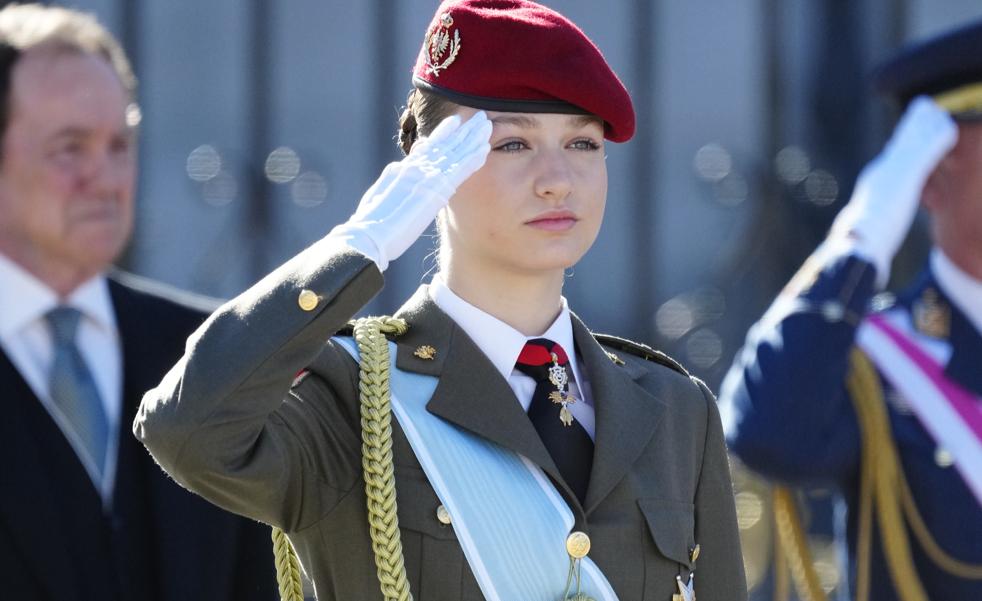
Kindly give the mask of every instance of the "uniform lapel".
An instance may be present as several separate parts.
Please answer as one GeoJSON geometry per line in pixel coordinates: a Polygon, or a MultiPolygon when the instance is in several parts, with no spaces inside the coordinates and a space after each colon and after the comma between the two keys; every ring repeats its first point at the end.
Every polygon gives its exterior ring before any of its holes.
{"type": "Polygon", "coordinates": [[[582,358],[592,394],[596,418],[595,448],[591,476],[586,498],[585,508],[587,515],[597,506],[626,475],[649,442],[667,406],[664,402],[651,395],[633,379],[642,372],[632,372],[628,366],[616,366],[586,327],[576,316],[572,316],[574,336],[579,354],[582,358]]]}
{"type": "Polygon", "coordinates": [[[397,314],[409,324],[408,332],[397,339],[397,367],[403,370],[437,376],[440,381],[426,408],[430,413],[528,458],[539,466],[556,482],[566,488],[554,463],[509,385],[475,343],[429,297],[427,287],[423,285],[397,314]],[[425,344],[437,350],[432,359],[422,359],[415,355],[416,350],[425,344]]]}
{"type": "Polygon", "coordinates": [[[982,397],[982,340],[982,335],[959,309],[952,305],[951,328],[949,339],[952,346],[952,355],[945,369],[945,375],[976,395],[982,397]]]}

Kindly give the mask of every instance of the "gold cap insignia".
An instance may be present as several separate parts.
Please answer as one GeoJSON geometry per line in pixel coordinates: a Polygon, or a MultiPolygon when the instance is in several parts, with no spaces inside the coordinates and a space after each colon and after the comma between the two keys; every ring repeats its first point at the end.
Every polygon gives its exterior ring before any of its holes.
{"type": "Polygon", "coordinates": [[[921,333],[936,338],[948,338],[950,330],[950,309],[940,298],[937,291],[933,288],[927,288],[922,295],[914,304],[912,308],[914,326],[921,333]]]}
{"type": "Polygon", "coordinates": [[[434,77],[439,77],[441,71],[446,69],[454,62],[461,47],[461,37],[458,29],[453,30],[451,39],[451,28],[455,24],[449,12],[441,15],[439,24],[429,31],[424,39],[423,48],[425,63],[434,77]]]}
{"type": "Polygon", "coordinates": [[[417,347],[413,354],[420,359],[429,360],[433,360],[437,351],[435,348],[429,345],[424,345],[417,347]]]}

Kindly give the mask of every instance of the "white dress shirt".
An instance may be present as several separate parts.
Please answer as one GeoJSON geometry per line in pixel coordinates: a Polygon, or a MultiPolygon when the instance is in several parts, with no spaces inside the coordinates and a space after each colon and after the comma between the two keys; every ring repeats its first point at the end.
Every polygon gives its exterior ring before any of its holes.
{"type": "Polygon", "coordinates": [[[964,313],[978,332],[982,332],[982,282],[974,278],[960,269],[938,248],[934,247],[931,252],[930,259],[930,265],[933,273],[940,287],[944,293],[958,309],[964,313]]]}
{"type": "Polygon", "coordinates": [[[63,300],[50,288],[4,255],[0,253],[0,347],[27,383],[77,452],[81,454],[65,418],[51,398],[48,375],[54,359],[53,341],[45,314],[60,304],[76,308],[82,314],[74,341],[93,376],[109,423],[110,440],[107,450],[107,462],[101,495],[106,506],[111,499],[115,473],[122,405],[122,363],[120,338],[105,277],[100,275],[85,282],[63,300]]]}
{"type": "Polygon", "coordinates": [[[547,338],[561,345],[568,355],[573,377],[569,385],[569,392],[578,400],[567,407],[593,440],[595,433],[595,414],[589,382],[579,367],[575,349],[571,318],[566,299],[561,297],[562,307],[560,314],[548,329],[540,336],[527,337],[509,325],[465,301],[453,292],[438,274],[433,278],[429,289],[433,301],[459,325],[475,343],[507,381],[527,413],[536,385],[536,380],[514,368],[520,353],[527,341],[536,338],[547,338]]]}

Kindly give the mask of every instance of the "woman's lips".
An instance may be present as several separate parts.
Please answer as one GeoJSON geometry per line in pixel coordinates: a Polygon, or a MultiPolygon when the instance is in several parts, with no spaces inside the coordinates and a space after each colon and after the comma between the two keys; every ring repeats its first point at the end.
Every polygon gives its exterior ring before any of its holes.
{"type": "Polygon", "coordinates": [[[575,214],[569,211],[552,211],[538,216],[526,222],[526,224],[537,229],[548,231],[565,231],[573,228],[578,220],[575,214]]]}

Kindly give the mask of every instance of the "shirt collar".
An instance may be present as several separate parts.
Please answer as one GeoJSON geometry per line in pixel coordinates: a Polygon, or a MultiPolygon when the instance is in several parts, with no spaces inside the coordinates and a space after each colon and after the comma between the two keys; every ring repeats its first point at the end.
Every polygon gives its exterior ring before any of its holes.
{"type": "Polygon", "coordinates": [[[569,357],[571,367],[575,378],[581,381],[577,364],[571,318],[566,299],[561,297],[561,312],[547,330],[540,336],[527,337],[509,325],[469,303],[454,293],[438,274],[433,279],[430,286],[430,295],[435,303],[460,326],[490,360],[499,373],[506,379],[511,375],[518,357],[527,340],[542,337],[547,338],[561,345],[569,357]]]}
{"type": "Polygon", "coordinates": [[[931,252],[930,265],[935,278],[947,297],[963,312],[978,331],[982,333],[982,281],[977,280],[957,267],[939,248],[935,247],[931,252]]]}
{"type": "MultiPolygon", "coordinates": [[[[6,338],[22,330],[36,320],[40,319],[60,302],[57,293],[40,280],[0,252],[0,280],[3,284],[0,288],[0,338],[6,338]]],[[[106,278],[100,274],[88,280],[74,290],[64,303],[77,309],[100,328],[110,333],[117,328],[106,278]]]]}

